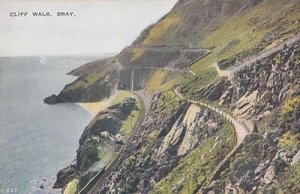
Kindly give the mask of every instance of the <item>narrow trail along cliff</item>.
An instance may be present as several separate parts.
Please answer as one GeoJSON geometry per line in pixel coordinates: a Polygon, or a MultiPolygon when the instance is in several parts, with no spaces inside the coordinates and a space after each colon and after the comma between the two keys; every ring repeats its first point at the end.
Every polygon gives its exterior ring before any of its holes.
{"type": "Polygon", "coordinates": [[[207,103],[203,102],[186,99],[183,94],[178,91],[178,88],[174,89],[175,94],[181,99],[191,102],[191,103],[201,105],[219,114],[234,125],[235,130],[237,137],[237,145],[242,143],[245,137],[250,134],[250,132],[254,129],[248,129],[248,125],[247,127],[246,124],[240,122],[227,113],[222,110],[207,103]]]}
{"type": "MultiPolygon", "coordinates": [[[[219,175],[223,168],[236,153],[242,144],[246,136],[250,134],[254,129],[254,127],[250,121],[247,121],[247,125],[244,123],[242,123],[235,118],[230,115],[219,108],[215,107],[214,106],[204,102],[186,99],[183,94],[178,91],[177,87],[174,91],[175,93],[180,99],[185,100],[194,104],[203,106],[219,114],[228,121],[233,124],[236,134],[236,136],[237,142],[235,146],[226,156],[218,165],[214,170],[211,175],[207,180],[204,186],[207,186],[219,175]]],[[[203,190],[200,190],[198,194],[203,193],[203,190]]]]}
{"type": "Polygon", "coordinates": [[[298,41],[300,40],[300,33],[298,34],[278,45],[263,52],[256,56],[249,58],[246,59],[235,66],[228,69],[222,70],[217,63],[212,64],[212,65],[216,70],[219,76],[222,77],[228,77],[229,80],[232,80],[234,76],[235,73],[240,71],[244,68],[250,65],[256,61],[267,57],[281,50],[286,46],[288,46],[292,45],[298,41]]]}

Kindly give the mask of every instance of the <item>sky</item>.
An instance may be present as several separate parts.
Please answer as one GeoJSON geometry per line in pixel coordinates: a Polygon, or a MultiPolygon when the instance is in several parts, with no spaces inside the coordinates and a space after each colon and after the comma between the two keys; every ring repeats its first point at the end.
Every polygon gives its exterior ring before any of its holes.
{"type": "Polygon", "coordinates": [[[122,50],[125,46],[129,46],[141,32],[144,29],[149,25],[155,22],[170,10],[176,2],[176,0],[87,0],[6,0],[0,0],[0,56],[36,56],[59,55],[75,55],[116,53],[122,50]],[[50,16],[32,16],[32,12],[50,12],[50,16]],[[57,16],[57,12],[73,12],[74,16],[57,16]],[[24,17],[24,12],[28,13],[24,17]]]}

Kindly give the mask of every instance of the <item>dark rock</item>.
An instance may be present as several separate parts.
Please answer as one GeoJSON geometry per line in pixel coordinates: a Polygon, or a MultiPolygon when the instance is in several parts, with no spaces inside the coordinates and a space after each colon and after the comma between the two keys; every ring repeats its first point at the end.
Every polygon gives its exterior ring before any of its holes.
{"type": "Polygon", "coordinates": [[[76,170],[75,166],[71,165],[63,169],[58,172],[56,181],[53,187],[54,188],[62,188],[71,181],[75,178],[77,172],[77,168],[76,170]]]}
{"type": "Polygon", "coordinates": [[[61,188],[73,179],[75,176],[84,172],[87,173],[80,182],[82,183],[89,179],[87,178],[92,176],[89,168],[96,162],[100,160],[99,155],[99,148],[108,150],[112,147],[119,148],[123,143],[123,139],[120,135],[120,129],[124,120],[128,119],[128,117],[131,113],[136,107],[136,99],[132,98],[126,98],[123,102],[110,107],[106,110],[99,113],[95,117],[85,129],[80,139],[79,143],[80,145],[77,151],[76,162],[72,165],[60,171],[57,175],[57,180],[53,188],[61,188]]]}
{"type": "Polygon", "coordinates": [[[47,97],[43,100],[45,102],[43,103],[50,104],[57,104],[58,103],[57,98],[57,96],[53,94],[51,96],[47,97]]]}
{"type": "Polygon", "coordinates": [[[223,79],[224,80],[219,81],[216,83],[210,85],[202,89],[198,92],[200,96],[201,96],[208,100],[213,101],[219,100],[224,92],[227,90],[230,84],[231,83],[227,80],[223,79]]]}

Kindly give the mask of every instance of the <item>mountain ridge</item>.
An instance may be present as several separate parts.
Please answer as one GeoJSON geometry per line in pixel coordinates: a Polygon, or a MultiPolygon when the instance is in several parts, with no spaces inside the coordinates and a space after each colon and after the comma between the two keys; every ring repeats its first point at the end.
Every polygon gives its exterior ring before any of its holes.
{"type": "MultiPolygon", "coordinates": [[[[122,149],[111,150],[116,156],[111,158],[112,166],[108,163],[105,168],[95,169],[93,165],[107,157],[103,155],[92,158],[91,162],[84,171],[75,168],[76,173],[72,178],[78,179],[78,192],[84,187],[88,188],[87,193],[105,193],[109,191],[151,193],[227,193],[232,192],[249,193],[295,193],[299,192],[299,151],[300,113],[299,92],[300,74],[299,55],[300,41],[296,39],[300,31],[300,5],[298,0],[245,0],[241,1],[233,0],[180,0],[175,4],[174,8],[157,22],[144,30],[134,42],[117,56],[90,63],[71,72],[80,77],[64,88],[61,93],[45,99],[45,103],[78,102],[89,102],[98,101],[108,97],[117,90],[127,90],[146,103],[146,107],[141,109],[147,110],[141,126],[131,131],[129,140],[121,145],[122,149]],[[238,122],[244,124],[251,120],[255,130],[244,138],[237,150],[226,161],[212,181],[207,181],[214,171],[235,146],[237,139],[232,123],[221,117],[224,111],[238,122]],[[249,62],[243,68],[239,67],[241,61],[246,61],[272,48],[274,52],[249,62]],[[92,184],[86,184],[94,174],[104,171],[107,179],[100,178],[92,184]],[[230,74],[224,73],[221,78],[217,73],[229,71],[234,68],[238,70],[230,74]],[[293,44],[283,44],[294,38],[293,44]],[[181,98],[176,91],[185,96],[181,98]],[[215,112],[210,109],[220,110],[215,112]],[[204,105],[209,104],[210,108],[204,105]]],[[[80,145],[79,150],[92,149],[94,153],[100,150],[108,139],[115,138],[110,135],[91,133],[86,138],[96,142],[88,146],[80,145]]],[[[79,153],[76,163],[82,160],[79,153]]],[[[118,123],[121,128],[126,124],[118,123]]],[[[68,181],[59,186],[64,187],[68,181]]]]}

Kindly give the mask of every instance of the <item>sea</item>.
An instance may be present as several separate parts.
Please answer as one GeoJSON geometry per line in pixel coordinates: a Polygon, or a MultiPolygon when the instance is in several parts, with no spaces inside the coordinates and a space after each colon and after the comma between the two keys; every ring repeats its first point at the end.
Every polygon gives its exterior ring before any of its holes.
{"type": "Polygon", "coordinates": [[[79,139],[85,127],[92,118],[92,115],[78,105],[73,103],[68,103],[53,105],[47,105],[43,103],[43,99],[48,96],[54,94],[58,94],[65,85],[71,82],[77,78],[66,74],[66,73],[86,63],[104,57],[102,56],[68,56],[64,57],[60,56],[52,57],[4,57],[0,58],[0,193],[36,194],[51,193],[60,193],[60,190],[55,190],[51,188],[55,181],[57,172],[61,169],[69,165],[75,157],[79,139]]]}

